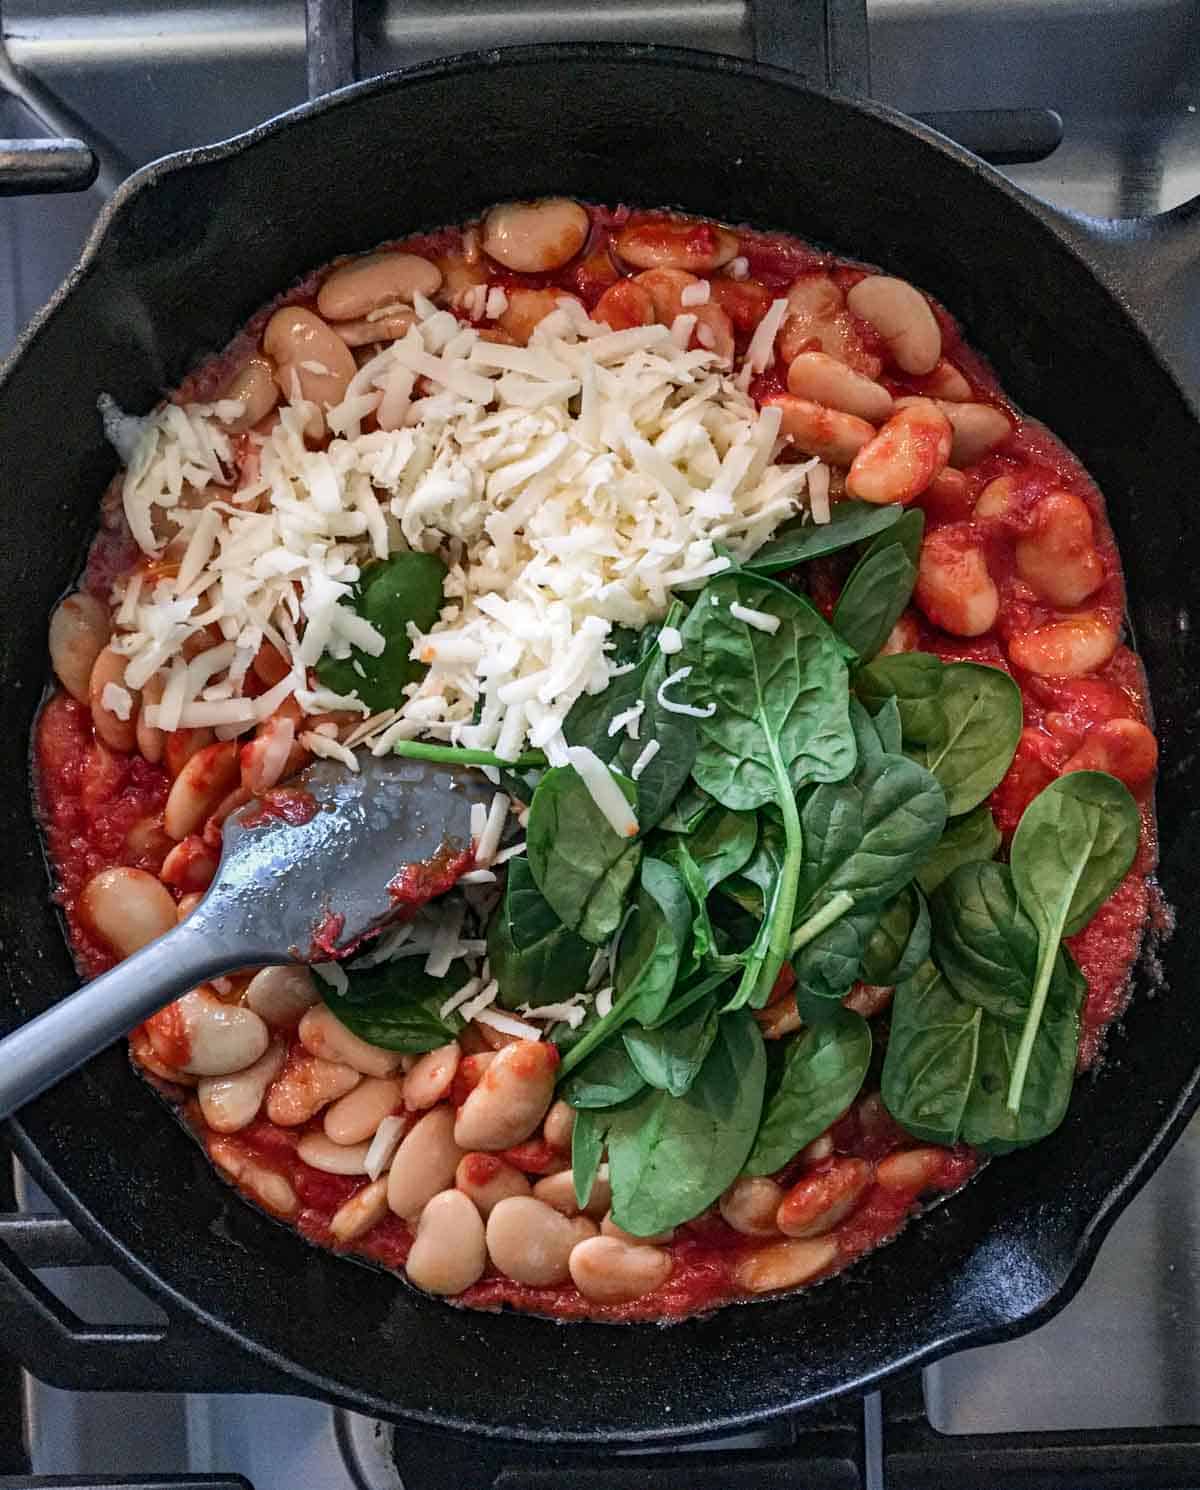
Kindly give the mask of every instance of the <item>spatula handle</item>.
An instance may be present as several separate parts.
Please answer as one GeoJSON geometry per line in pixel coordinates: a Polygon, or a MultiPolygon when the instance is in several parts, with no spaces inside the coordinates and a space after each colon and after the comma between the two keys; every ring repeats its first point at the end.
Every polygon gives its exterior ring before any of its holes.
{"type": "Polygon", "coordinates": [[[187,921],[163,935],[0,1041],[0,1118],[6,1117],[88,1060],[162,1006],[205,979],[243,965],[235,950],[213,936],[212,928],[187,921]]]}

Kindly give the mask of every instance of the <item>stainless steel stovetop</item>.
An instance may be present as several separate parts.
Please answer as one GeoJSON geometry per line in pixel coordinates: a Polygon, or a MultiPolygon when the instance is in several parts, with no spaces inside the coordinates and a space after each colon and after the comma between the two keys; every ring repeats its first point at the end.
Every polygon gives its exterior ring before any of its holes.
{"type": "MultiPolygon", "coordinates": [[[[1065,121],[1062,145],[1041,163],[1006,167],[1017,183],[1057,204],[1100,215],[1133,216],[1165,210],[1200,192],[1200,5],[1196,0],[868,0],[872,95],[909,111],[1039,107],[1056,109],[1065,121]]],[[[957,1434],[1149,1428],[1200,1423],[1200,1126],[1193,1125],[1143,1193],[1118,1221],[1080,1295],[1058,1317],[1024,1339],[958,1355],[924,1372],[924,1404],[933,1428],[945,1434],[948,1467],[957,1434]]],[[[76,113],[88,140],[101,148],[105,181],[173,149],[227,136],[305,97],[305,16],[302,3],[106,4],[101,0],[6,0],[2,24],[11,57],[76,113]]],[[[23,1377],[25,1432],[35,1475],[242,1474],[259,1490],[399,1486],[390,1428],[298,1398],[63,1392],[23,1377]]],[[[671,42],[751,56],[754,36],[743,0],[536,0],[480,6],[471,0],[364,4],[359,44],[362,75],[458,50],[539,40],[596,39],[671,42]]],[[[71,266],[104,197],[95,187],[82,195],[0,200],[0,356],[71,266]]],[[[107,1267],[42,1269],[42,1278],[87,1320],[127,1325],[158,1320],[157,1310],[107,1267]]],[[[1063,1490],[1145,1490],[1150,1481],[1094,1479],[1068,1454],[1032,1473],[1014,1456],[1012,1476],[987,1480],[987,1490],[1053,1484],[1063,1490]]],[[[1200,265],[1179,288],[1177,366],[1200,400],[1200,265]]],[[[885,1474],[880,1402],[871,1398],[845,1416],[863,1430],[864,1483],[872,1490],[920,1481],[885,1474]]],[[[17,106],[0,100],[0,137],[45,133],[17,106]]],[[[1200,1485],[1200,1461],[1172,1479],[1152,1470],[1154,1487],[1200,1485]]],[[[19,1200],[32,1210],[46,1205],[21,1178],[19,1200]]]]}

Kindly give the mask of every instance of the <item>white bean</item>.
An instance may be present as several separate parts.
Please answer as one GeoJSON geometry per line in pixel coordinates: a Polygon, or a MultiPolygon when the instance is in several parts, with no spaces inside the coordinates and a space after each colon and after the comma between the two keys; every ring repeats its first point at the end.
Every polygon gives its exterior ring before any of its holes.
{"type": "Polygon", "coordinates": [[[846,488],[850,495],[878,504],[906,503],[925,490],[945,466],[950,455],[952,438],[950,423],[933,400],[916,399],[903,403],[885,423],[874,438],[857,453],[847,475],[846,488]]]}
{"type": "Polygon", "coordinates": [[[368,1232],[388,1214],[386,1177],[382,1177],[357,1191],[335,1212],[330,1222],[330,1231],[336,1240],[344,1244],[357,1239],[368,1232]]]}
{"type": "Polygon", "coordinates": [[[848,1157],[835,1160],[828,1168],[803,1177],[786,1194],[780,1204],[776,1219],[780,1231],[789,1237],[804,1238],[822,1235],[830,1231],[856,1207],[870,1185],[873,1177],[872,1166],[864,1159],[848,1157]]]}
{"type": "Polygon", "coordinates": [[[345,1145],[333,1141],[322,1132],[306,1132],[301,1138],[296,1151],[301,1161],[320,1171],[333,1174],[351,1176],[367,1174],[365,1159],[369,1145],[365,1142],[345,1145]]]}
{"type": "Polygon", "coordinates": [[[554,271],[574,258],[586,241],[590,228],[590,220],[586,209],[571,199],[558,197],[526,202],[508,202],[492,208],[484,219],[482,245],[489,257],[517,272],[534,273],[554,271]]]}
{"type": "Polygon", "coordinates": [[[235,400],[243,403],[243,412],[225,424],[231,432],[238,433],[251,429],[275,409],[279,400],[279,390],[275,377],[275,369],[270,359],[261,354],[254,354],[240,367],[223,389],[220,396],[222,400],[235,400]]]}
{"type": "Polygon", "coordinates": [[[500,1201],[492,1210],[487,1222],[486,1235],[488,1253],[496,1267],[510,1279],[533,1286],[547,1286],[565,1281],[569,1275],[569,1257],[579,1239],[570,1220],[548,1205],[533,1197],[512,1197],[500,1201]]]}
{"type": "Polygon", "coordinates": [[[362,1079],[359,1073],[347,1065],[324,1060],[305,1053],[298,1056],[293,1054],[282,1072],[269,1089],[266,1106],[267,1117],[275,1124],[286,1127],[297,1126],[307,1122],[324,1107],[353,1090],[362,1079]]]}
{"type": "Polygon", "coordinates": [[[521,1142],[530,1136],[543,1120],[552,1099],[559,1057],[556,1048],[546,1043],[521,1040],[499,1051],[459,1110],[454,1132],[456,1141],[461,1149],[503,1150],[521,1142]]]}
{"type": "Polygon", "coordinates": [[[107,645],[97,655],[90,674],[88,689],[88,699],[97,736],[114,751],[130,752],[136,744],[136,716],[139,705],[139,693],[125,686],[126,659],[107,645]],[[103,702],[105,691],[110,685],[125,689],[130,698],[130,713],[123,719],[103,702]]]}
{"type": "Polygon", "coordinates": [[[847,303],[852,312],[873,325],[887,344],[894,361],[903,371],[914,374],[927,374],[933,371],[941,357],[942,343],[940,328],[929,304],[923,295],[907,282],[893,277],[874,275],[863,279],[847,293],[847,303]]]}
{"type": "Polygon", "coordinates": [[[388,1178],[388,1203],[394,1213],[409,1221],[414,1220],[432,1197],[452,1186],[463,1151],[454,1138],[454,1112],[449,1106],[441,1106],[431,1110],[415,1124],[402,1141],[392,1162],[388,1178]]]}
{"type": "Polygon", "coordinates": [[[366,1077],[352,1092],[341,1098],[327,1109],[324,1119],[324,1131],[335,1143],[348,1144],[368,1140],[373,1136],[384,1119],[397,1111],[402,1105],[402,1082],[397,1076],[380,1078],[366,1077]]]}
{"type": "Polygon", "coordinates": [[[1000,445],[1012,433],[1013,425],[1002,411],[989,404],[939,400],[939,406],[952,427],[953,437],[949,461],[954,467],[961,468],[975,464],[1000,445]]]}
{"type": "Polygon", "coordinates": [[[838,1249],[836,1242],[827,1238],[790,1239],[768,1244],[743,1255],[733,1266],[732,1275],[735,1285],[744,1292],[754,1294],[777,1291],[798,1286],[828,1268],[837,1259],[838,1249]]]}
{"type": "Polygon", "coordinates": [[[804,453],[816,456],[834,466],[848,467],[862,449],[876,437],[875,426],[860,418],[790,394],[773,394],[763,400],[763,406],[779,407],[781,414],[781,434],[804,453]]]}
{"type": "Polygon", "coordinates": [[[728,230],[703,219],[664,215],[645,218],[624,228],[613,242],[618,257],[627,263],[641,269],[668,267],[700,273],[717,269],[736,256],[739,244],[736,235],[728,230]]]}
{"type": "Polygon", "coordinates": [[[101,870],[88,881],[80,895],[79,914],[85,925],[123,959],[172,928],[176,923],[175,903],[169,892],[153,875],[138,869],[115,867],[101,870]]]}
{"type": "Polygon", "coordinates": [[[313,976],[307,967],[299,965],[279,965],[261,968],[251,980],[243,997],[245,1005],[253,1010],[273,1029],[286,1029],[296,1027],[305,1012],[321,999],[313,976]]]}
{"type": "Polygon", "coordinates": [[[61,684],[76,701],[86,704],[89,700],[89,683],[96,660],[107,646],[111,632],[110,611],[102,601],[91,595],[81,592],[67,596],[53,612],[49,625],[48,645],[52,667],[61,684]]]}
{"type": "Polygon", "coordinates": [[[404,1105],[410,1112],[428,1109],[446,1097],[455,1077],[461,1057],[461,1050],[456,1041],[423,1054],[404,1079],[404,1105]]]}
{"type": "Polygon", "coordinates": [[[268,1087],[282,1069],[286,1056],[286,1043],[279,1038],[271,1043],[259,1059],[241,1071],[223,1076],[205,1076],[197,1084],[197,1095],[202,1114],[209,1127],[220,1133],[233,1133],[245,1127],[258,1115],[268,1087]]]}
{"type": "Polygon", "coordinates": [[[317,310],[326,320],[334,322],[353,321],[398,303],[411,304],[417,294],[432,297],[442,284],[441,271],[430,261],[414,254],[389,251],[365,255],[351,260],[335,268],[321,285],[317,298],[317,310]]]}
{"type": "Polygon", "coordinates": [[[555,1101],[547,1113],[543,1126],[543,1135],[547,1144],[558,1153],[571,1154],[575,1119],[575,1112],[564,1100],[560,1099],[555,1101]]]}
{"type": "Polygon", "coordinates": [[[251,1010],[225,1004],[218,998],[202,989],[194,989],[175,1002],[189,1054],[180,1068],[198,1076],[225,1076],[242,1070],[258,1061],[267,1049],[270,1037],[267,1027],[251,1010]]]}
{"type": "Polygon", "coordinates": [[[612,1195],[610,1181],[598,1173],[584,1207],[580,1207],[576,1198],[572,1171],[568,1170],[543,1177],[533,1187],[534,1197],[567,1216],[575,1216],[581,1212],[599,1221],[605,1216],[611,1204],[612,1195]]]}
{"type": "Polygon", "coordinates": [[[273,314],[264,331],[263,347],[276,364],[276,380],[285,398],[291,399],[294,380],[298,382],[302,397],[321,408],[332,407],[341,401],[357,369],[352,353],[343,340],[322,319],[303,307],[287,305],[273,314]]]}
{"type": "Polygon", "coordinates": [[[493,1208],[503,1200],[513,1197],[528,1196],[532,1190],[529,1179],[515,1167],[493,1154],[474,1152],[465,1155],[458,1164],[455,1175],[455,1186],[470,1198],[486,1221],[493,1208]]]}
{"type": "Polygon", "coordinates": [[[619,1304],[633,1301],[651,1292],[666,1282],[672,1271],[672,1259],[668,1252],[652,1246],[631,1246],[615,1237],[601,1235],[581,1241],[572,1250],[569,1260],[570,1274],[580,1293],[591,1302],[603,1304],[619,1304]]]}
{"type": "Polygon", "coordinates": [[[782,1188],[768,1177],[740,1177],[721,1197],[719,1204],[720,1211],[727,1224],[744,1236],[768,1236],[779,1235],[775,1217],[784,1194],[782,1188]]]}
{"type": "Polygon", "coordinates": [[[458,1190],[449,1189],[431,1198],[422,1211],[413,1244],[405,1264],[409,1282],[430,1293],[446,1296],[459,1294],[481,1278],[486,1264],[484,1223],[470,1200],[458,1190]]]}
{"type": "Polygon", "coordinates": [[[788,370],[788,389],[794,395],[877,424],[890,416],[893,404],[892,396],[885,387],[823,352],[811,351],[799,354],[792,362],[788,370]]]}
{"type": "Polygon", "coordinates": [[[178,841],[200,830],[208,818],[239,781],[238,746],[234,740],[208,745],[191,756],[173,783],[164,808],[163,825],[168,835],[178,841]]]}
{"type": "Polygon", "coordinates": [[[323,1003],[312,1007],[301,1018],[298,1031],[301,1042],[310,1053],[323,1059],[343,1063],[367,1076],[381,1077],[391,1075],[400,1065],[400,1053],[379,1048],[361,1039],[345,1027],[323,1003]]]}

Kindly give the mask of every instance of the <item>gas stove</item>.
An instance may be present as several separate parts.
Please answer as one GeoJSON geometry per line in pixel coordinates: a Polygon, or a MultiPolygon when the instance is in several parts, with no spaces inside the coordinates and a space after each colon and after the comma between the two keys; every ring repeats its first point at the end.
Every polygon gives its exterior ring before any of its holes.
{"type": "MultiPolygon", "coordinates": [[[[22,1342],[0,1336],[0,1485],[254,1486],[258,1490],[479,1490],[502,1483],[506,1489],[687,1490],[804,1486],[809,1490],[1196,1490],[1200,1485],[1200,1126],[1194,1124],[1110,1234],[1083,1289],[1057,1317],[1019,1340],[958,1354],[887,1390],[747,1434],[654,1454],[554,1454],[419,1434],[293,1395],[119,1390],[136,1382],[186,1388],[186,1372],[155,1355],[163,1314],[92,1253],[21,1171],[0,1183],[0,1236],[81,1322],[64,1332],[51,1386],[18,1366],[22,1342]]],[[[478,7],[464,0],[363,1],[355,26],[353,0],[133,4],[98,1],[5,0],[0,23],[13,73],[0,57],[0,137],[78,136],[92,153],[97,176],[90,190],[0,198],[0,356],[72,266],[107,192],[134,167],[172,150],[225,137],[341,82],[455,51],[546,40],[656,41],[756,57],[921,116],[998,164],[1019,186],[1060,206],[1104,216],[1148,216],[1200,194],[1200,7],[1190,0],[599,0],[556,7],[537,0],[478,7]]],[[[1200,265],[1188,265],[1168,290],[1178,297],[1172,360],[1200,404],[1200,265]]],[[[87,179],[93,160],[69,150],[24,157],[30,169],[87,179]]]]}

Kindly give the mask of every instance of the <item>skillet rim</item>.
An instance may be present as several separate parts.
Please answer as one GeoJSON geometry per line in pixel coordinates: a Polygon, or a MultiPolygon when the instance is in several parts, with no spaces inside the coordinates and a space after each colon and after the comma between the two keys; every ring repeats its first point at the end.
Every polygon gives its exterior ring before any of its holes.
{"type": "MultiPolygon", "coordinates": [[[[131,204],[167,177],[238,156],[293,124],[430,77],[451,79],[494,66],[595,61],[650,67],[658,65],[756,79],[871,118],[886,127],[906,133],[984,180],[1012,206],[1032,216],[1108,295],[1194,419],[1191,403],[1134,306],[1123,293],[1112,263],[1105,264],[1101,236],[1107,224],[1046,206],[947,138],[884,106],[807,87],[785,70],[706,52],[650,45],[553,43],[473,52],[434,60],[362,81],[301,105],[226,140],[168,155],[141,168],[120,186],[100,214],[73,272],[25,330],[0,370],[0,398],[12,374],[101,258],[109,235],[131,204]],[[1089,243],[1102,261],[1097,266],[1084,251],[1089,243]]],[[[388,1417],[495,1438],[545,1444],[662,1443],[733,1430],[794,1409],[795,1403],[753,1408],[707,1420],[700,1431],[694,1422],[627,1431],[597,1430],[566,1432],[520,1425],[485,1426],[447,1412],[398,1410],[371,1392],[346,1393],[279,1352],[239,1333],[237,1326],[214,1317],[145,1264],[77,1199],[44,1158],[20,1119],[5,1125],[15,1151],[68,1217],[116,1259],[118,1266],[149,1294],[218,1333],[313,1395],[388,1417]]],[[[884,1380],[957,1349],[1013,1337],[1036,1326],[1065,1306],[1081,1286],[1104,1236],[1120,1212],[1153,1171],[1200,1102],[1200,1068],[1196,1067],[1135,1161],[1109,1189],[1067,1248],[1060,1236],[1053,1271],[1046,1268],[1035,1293],[1015,1304],[989,1299],[993,1319],[943,1326],[909,1349],[893,1347],[883,1363],[802,1399],[807,1406],[872,1388],[884,1380]]]]}

